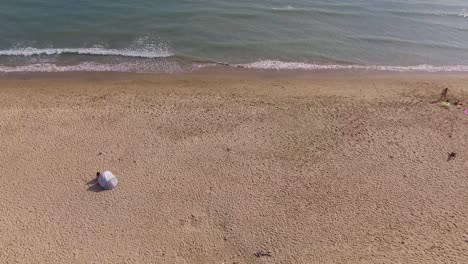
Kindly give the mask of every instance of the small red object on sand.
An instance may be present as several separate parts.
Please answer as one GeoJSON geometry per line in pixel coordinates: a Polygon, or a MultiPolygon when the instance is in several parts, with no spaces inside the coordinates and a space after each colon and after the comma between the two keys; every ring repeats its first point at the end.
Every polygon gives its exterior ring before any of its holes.
{"type": "Polygon", "coordinates": [[[465,114],[468,115],[468,108],[465,108],[464,111],[465,114]]]}

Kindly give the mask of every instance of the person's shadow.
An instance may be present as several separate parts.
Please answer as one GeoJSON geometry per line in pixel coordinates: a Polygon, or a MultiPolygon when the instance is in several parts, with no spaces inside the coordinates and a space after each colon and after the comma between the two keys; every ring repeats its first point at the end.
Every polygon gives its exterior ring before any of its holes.
{"type": "Polygon", "coordinates": [[[87,186],[89,186],[87,189],[87,191],[96,192],[101,192],[105,190],[102,188],[101,187],[98,183],[97,178],[94,179],[86,183],[87,186]]]}

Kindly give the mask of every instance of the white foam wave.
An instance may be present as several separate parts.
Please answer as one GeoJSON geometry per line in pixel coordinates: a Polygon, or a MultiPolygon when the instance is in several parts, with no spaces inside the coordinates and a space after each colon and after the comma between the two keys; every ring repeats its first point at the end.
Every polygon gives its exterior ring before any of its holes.
{"type": "Polygon", "coordinates": [[[290,5],[286,5],[288,6],[278,7],[273,7],[272,10],[281,11],[287,11],[298,10],[298,9],[290,5]]]}
{"type": "Polygon", "coordinates": [[[151,72],[174,73],[188,71],[177,63],[173,62],[167,63],[130,63],[108,64],[103,64],[91,62],[87,62],[74,65],[58,65],[51,63],[42,63],[19,66],[0,66],[0,73],[30,72],[151,72]]]}
{"type": "Polygon", "coordinates": [[[79,55],[111,56],[137,57],[142,58],[158,58],[169,57],[174,55],[166,49],[161,48],[156,50],[141,50],[119,49],[106,49],[101,47],[81,48],[55,48],[41,49],[28,47],[26,48],[10,49],[4,50],[0,50],[0,56],[24,56],[47,55],[74,54],[79,55]]]}
{"type": "Polygon", "coordinates": [[[235,65],[241,67],[250,69],[271,70],[341,70],[358,70],[381,71],[404,72],[468,72],[468,65],[451,65],[443,66],[425,65],[403,66],[370,65],[343,65],[335,64],[331,65],[325,64],[319,64],[296,62],[288,62],[269,60],[265,60],[252,63],[235,65]]]}
{"type": "Polygon", "coordinates": [[[460,13],[457,15],[464,18],[468,18],[468,10],[464,9],[463,9],[461,13],[460,13]]]}

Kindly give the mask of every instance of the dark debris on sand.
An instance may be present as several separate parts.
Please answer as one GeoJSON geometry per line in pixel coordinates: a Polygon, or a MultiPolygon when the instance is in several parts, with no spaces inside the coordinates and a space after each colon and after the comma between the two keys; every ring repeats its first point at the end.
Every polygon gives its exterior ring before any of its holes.
{"type": "Polygon", "coordinates": [[[258,250],[254,255],[259,258],[262,257],[270,257],[272,256],[272,252],[271,251],[263,250],[258,250]]]}

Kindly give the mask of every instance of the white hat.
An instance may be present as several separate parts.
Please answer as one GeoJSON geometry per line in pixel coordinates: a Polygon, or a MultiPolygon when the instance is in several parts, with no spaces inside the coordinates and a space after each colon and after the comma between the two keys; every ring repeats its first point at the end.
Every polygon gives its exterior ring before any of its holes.
{"type": "Polygon", "coordinates": [[[100,173],[98,177],[98,182],[99,184],[103,189],[110,190],[114,189],[117,185],[118,183],[118,179],[109,171],[105,171],[101,173],[100,173]]]}

